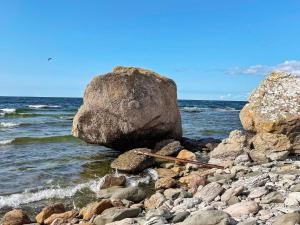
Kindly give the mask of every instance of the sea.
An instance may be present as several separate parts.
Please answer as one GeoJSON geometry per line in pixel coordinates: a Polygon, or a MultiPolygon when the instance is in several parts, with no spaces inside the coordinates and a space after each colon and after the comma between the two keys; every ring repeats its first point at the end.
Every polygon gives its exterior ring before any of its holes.
{"type": "MultiPolygon", "coordinates": [[[[72,120],[82,102],[81,98],[20,97],[0,97],[0,217],[11,208],[19,207],[24,209],[32,216],[46,205],[52,202],[63,201],[69,208],[79,208],[97,198],[98,184],[101,179],[106,173],[111,172],[110,163],[119,153],[114,150],[101,146],[88,144],[71,136],[72,120]]],[[[247,102],[235,101],[178,100],[182,120],[183,132],[185,137],[196,139],[207,138],[213,138],[222,139],[227,137],[230,132],[235,129],[242,129],[239,118],[239,112],[247,102]]],[[[128,175],[128,185],[145,184],[150,183],[154,173],[148,170],[144,175],[136,176],[128,175]]]]}

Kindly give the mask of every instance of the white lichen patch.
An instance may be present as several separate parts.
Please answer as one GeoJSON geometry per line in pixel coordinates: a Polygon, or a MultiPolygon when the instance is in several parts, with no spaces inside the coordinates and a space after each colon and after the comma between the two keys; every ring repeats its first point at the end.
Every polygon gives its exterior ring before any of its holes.
{"type": "Polygon", "coordinates": [[[300,77],[286,72],[275,71],[270,74],[268,78],[262,82],[260,86],[253,92],[249,99],[250,104],[255,111],[259,113],[265,118],[271,121],[275,121],[287,118],[293,116],[300,116],[300,77]]]}

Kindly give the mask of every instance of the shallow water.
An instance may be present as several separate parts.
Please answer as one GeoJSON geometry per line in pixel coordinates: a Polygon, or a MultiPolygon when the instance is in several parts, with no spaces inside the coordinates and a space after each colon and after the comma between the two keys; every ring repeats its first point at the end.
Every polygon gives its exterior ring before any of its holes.
{"type": "MultiPolygon", "coordinates": [[[[72,119],[83,100],[79,98],[45,98],[11,97],[0,97],[0,201],[0,214],[12,207],[21,206],[33,211],[54,199],[64,199],[71,206],[79,206],[85,202],[84,197],[94,198],[97,181],[106,173],[110,171],[109,162],[118,154],[114,150],[100,146],[87,144],[78,139],[71,136],[72,119]]],[[[244,106],[245,102],[205,101],[195,101],[183,100],[178,102],[181,112],[184,136],[197,139],[209,137],[218,138],[226,138],[232,129],[241,129],[239,118],[239,110],[244,106]]],[[[149,176],[145,176],[143,181],[149,181],[149,176]]],[[[130,182],[134,182],[138,178],[132,178],[130,182]]]]}

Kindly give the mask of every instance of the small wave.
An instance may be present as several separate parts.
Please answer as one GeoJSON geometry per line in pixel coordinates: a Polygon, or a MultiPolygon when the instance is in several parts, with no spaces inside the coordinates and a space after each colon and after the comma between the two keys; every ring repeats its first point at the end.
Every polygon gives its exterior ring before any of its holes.
{"type": "Polygon", "coordinates": [[[189,112],[202,112],[205,111],[201,108],[197,107],[184,107],[183,106],[182,111],[189,112]]]}
{"type": "MultiPolygon", "coordinates": [[[[23,193],[13,194],[6,196],[0,196],[0,208],[7,207],[17,207],[21,205],[39,201],[47,199],[60,199],[69,198],[75,195],[77,192],[87,188],[93,192],[97,194],[100,190],[99,186],[101,182],[102,178],[97,178],[97,179],[84,183],[69,187],[63,188],[58,187],[41,190],[37,192],[33,192],[25,191],[23,193]]],[[[124,174],[126,177],[126,186],[137,186],[142,183],[148,184],[151,178],[149,174],[144,177],[133,175],[128,176],[124,174]]]]}
{"type": "Polygon", "coordinates": [[[20,123],[5,122],[0,122],[0,127],[7,128],[15,127],[21,125],[20,123]]]}
{"type": "Polygon", "coordinates": [[[72,142],[77,141],[79,142],[80,140],[70,135],[67,135],[63,136],[58,136],[40,137],[18,137],[14,139],[0,141],[0,145],[4,145],[13,144],[17,145],[22,144],[42,143],[61,142],[72,142]]]}
{"type": "Polygon", "coordinates": [[[28,107],[34,109],[49,108],[59,108],[62,106],[56,105],[28,105],[28,107]]]}
{"type": "Polygon", "coordinates": [[[5,116],[7,114],[12,114],[16,113],[16,109],[14,108],[4,108],[0,109],[0,114],[1,116],[5,116]]]}
{"type": "Polygon", "coordinates": [[[11,139],[7,140],[2,140],[0,141],[0,145],[6,145],[11,144],[14,140],[15,139],[11,139]]]}
{"type": "Polygon", "coordinates": [[[26,192],[26,191],[22,193],[9,195],[7,196],[0,196],[0,208],[7,207],[17,207],[20,205],[38,201],[46,199],[61,199],[71,197],[77,192],[85,188],[88,188],[92,190],[92,191],[96,191],[97,184],[97,180],[94,180],[89,182],[66,188],[54,188],[42,190],[34,193],[26,192]]]}

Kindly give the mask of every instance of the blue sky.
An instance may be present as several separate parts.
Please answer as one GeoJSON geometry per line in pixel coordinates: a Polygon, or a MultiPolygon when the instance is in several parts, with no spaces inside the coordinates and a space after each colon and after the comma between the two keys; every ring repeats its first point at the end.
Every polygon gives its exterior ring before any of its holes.
{"type": "Polygon", "coordinates": [[[114,66],[121,65],[144,67],[168,76],[176,81],[179,99],[205,99],[244,100],[271,69],[282,69],[300,71],[300,46],[299,42],[300,32],[300,1],[296,0],[205,0],[111,0],[107,1],[101,0],[0,0],[0,95],[11,96],[60,96],[75,97],[82,96],[85,87],[93,76],[111,71],[114,66]],[[53,57],[52,61],[47,61],[48,57],[53,57]]]}

